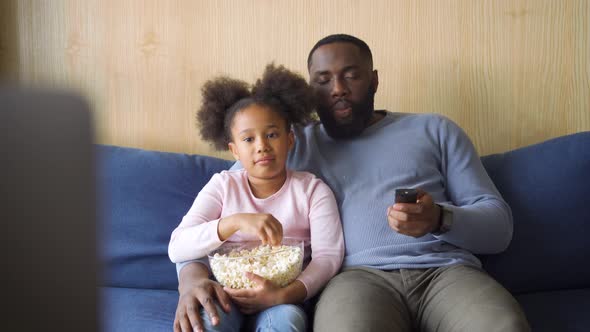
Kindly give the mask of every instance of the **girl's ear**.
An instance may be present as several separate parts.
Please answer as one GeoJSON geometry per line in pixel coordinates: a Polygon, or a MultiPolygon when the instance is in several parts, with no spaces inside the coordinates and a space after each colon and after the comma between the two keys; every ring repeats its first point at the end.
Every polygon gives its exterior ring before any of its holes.
{"type": "Polygon", "coordinates": [[[288,147],[290,151],[293,148],[295,140],[295,138],[293,130],[290,130],[288,134],[288,147]]]}
{"type": "Polygon", "coordinates": [[[236,143],[230,142],[228,143],[228,147],[230,151],[235,159],[235,160],[239,161],[238,149],[237,148],[235,144],[236,143]]]}

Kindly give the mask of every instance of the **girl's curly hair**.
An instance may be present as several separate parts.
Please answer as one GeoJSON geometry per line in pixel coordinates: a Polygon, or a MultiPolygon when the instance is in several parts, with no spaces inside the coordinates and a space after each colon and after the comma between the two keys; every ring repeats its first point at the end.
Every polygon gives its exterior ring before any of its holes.
{"type": "Polygon", "coordinates": [[[232,139],[231,134],[231,126],[233,119],[238,112],[253,104],[264,105],[279,113],[285,119],[288,130],[294,124],[308,124],[312,119],[312,114],[315,103],[312,89],[302,76],[287,69],[282,65],[276,66],[272,63],[267,65],[261,79],[258,79],[251,90],[246,82],[226,77],[220,77],[206,82],[201,89],[202,95],[202,103],[200,108],[197,112],[197,122],[202,138],[213,143],[214,147],[219,150],[225,150],[232,139]]]}

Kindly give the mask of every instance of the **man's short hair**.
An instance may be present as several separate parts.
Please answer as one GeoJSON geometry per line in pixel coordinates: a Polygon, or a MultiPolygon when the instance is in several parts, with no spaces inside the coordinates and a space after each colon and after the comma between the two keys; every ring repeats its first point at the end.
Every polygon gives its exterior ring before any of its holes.
{"type": "Polygon", "coordinates": [[[356,37],[350,35],[344,34],[332,34],[321,39],[315,44],[309,53],[307,62],[308,66],[308,70],[311,66],[311,59],[314,52],[320,47],[327,44],[336,43],[350,43],[358,47],[360,51],[362,56],[364,56],[369,63],[372,69],[373,64],[372,53],[368,45],[362,40],[356,37]]]}

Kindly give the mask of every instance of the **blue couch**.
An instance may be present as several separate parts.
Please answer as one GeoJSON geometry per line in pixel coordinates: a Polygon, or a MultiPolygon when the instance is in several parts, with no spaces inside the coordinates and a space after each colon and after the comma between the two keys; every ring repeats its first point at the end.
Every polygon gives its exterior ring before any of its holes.
{"type": "MultiPolygon", "coordinates": [[[[590,235],[590,131],[561,137],[504,153],[481,157],[483,163],[500,191],[513,209],[514,221],[514,238],[508,250],[501,254],[481,257],[485,269],[513,293],[522,305],[534,331],[589,331],[590,324],[590,245],[587,239],[590,235]]],[[[100,218],[100,254],[103,263],[101,289],[101,321],[103,330],[124,332],[171,331],[178,297],[175,267],[167,258],[167,246],[171,232],[177,225],[199,191],[214,173],[228,168],[232,162],[205,156],[177,154],[111,146],[97,145],[100,218]]]]}

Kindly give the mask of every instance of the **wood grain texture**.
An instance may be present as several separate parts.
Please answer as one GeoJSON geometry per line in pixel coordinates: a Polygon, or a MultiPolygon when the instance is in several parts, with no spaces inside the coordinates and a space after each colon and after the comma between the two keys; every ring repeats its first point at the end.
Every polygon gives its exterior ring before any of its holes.
{"type": "Polygon", "coordinates": [[[418,1],[360,0],[288,1],[253,0],[249,1],[212,0],[190,1],[124,0],[51,0],[9,0],[0,3],[3,30],[0,34],[0,61],[2,72],[27,84],[74,89],[87,96],[94,108],[98,142],[102,143],[169,151],[207,154],[229,158],[229,154],[215,151],[199,138],[194,119],[200,100],[200,87],[208,79],[221,73],[254,82],[269,61],[285,65],[306,76],[306,59],[309,50],[318,39],[328,34],[342,32],[357,35],[371,46],[380,78],[375,106],[393,111],[444,114],[464,128],[481,154],[501,152],[565,134],[590,130],[590,2],[584,0],[418,1]]]}
{"type": "Polygon", "coordinates": [[[0,2],[0,84],[13,84],[18,81],[19,56],[18,51],[18,38],[16,5],[14,1],[8,1],[4,2],[0,2]]]}

